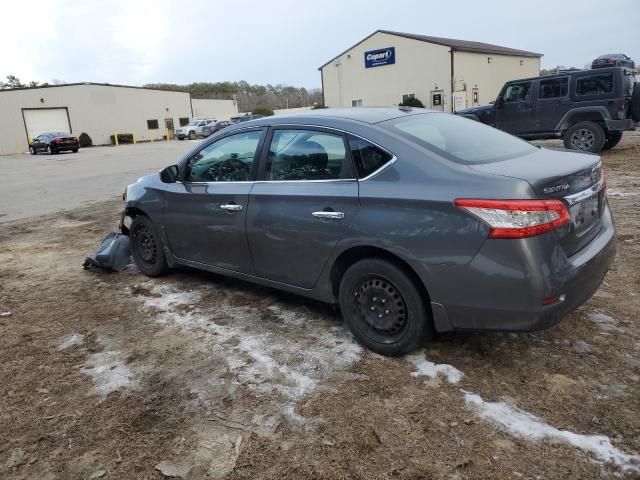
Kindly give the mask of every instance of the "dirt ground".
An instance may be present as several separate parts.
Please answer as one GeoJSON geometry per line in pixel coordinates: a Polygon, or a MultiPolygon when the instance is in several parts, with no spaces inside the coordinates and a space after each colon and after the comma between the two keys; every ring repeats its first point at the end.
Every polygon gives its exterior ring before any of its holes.
{"type": "Polygon", "coordinates": [[[117,274],[100,274],[82,270],[82,261],[108,231],[114,229],[122,202],[113,200],[66,212],[0,226],[0,479],[151,479],[168,478],[288,479],[299,478],[348,479],[547,479],[640,478],[640,139],[638,134],[626,136],[620,146],[604,154],[610,201],[618,227],[618,253],[615,265],[594,297],[555,328],[534,334],[444,334],[422,351],[402,359],[388,359],[362,350],[345,330],[338,314],[327,306],[298,297],[209,274],[183,270],[161,279],[147,279],[133,267],[117,274]]]}

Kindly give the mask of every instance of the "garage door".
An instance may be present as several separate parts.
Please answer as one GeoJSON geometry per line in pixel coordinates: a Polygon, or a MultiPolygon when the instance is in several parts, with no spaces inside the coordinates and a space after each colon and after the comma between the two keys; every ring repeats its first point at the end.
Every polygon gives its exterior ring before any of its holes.
{"type": "Polygon", "coordinates": [[[43,133],[50,132],[62,132],[71,133],[67,112],[67,108],[56,108],[52,109],[43,109],[23,110],[23,114],[28,135],[32,139],[43,133]]]}

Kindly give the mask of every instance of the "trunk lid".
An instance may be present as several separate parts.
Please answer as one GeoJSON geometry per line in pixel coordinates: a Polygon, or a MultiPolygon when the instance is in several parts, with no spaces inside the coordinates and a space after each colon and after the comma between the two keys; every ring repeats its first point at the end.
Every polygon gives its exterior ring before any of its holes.
{"type": "Polygon", "coordinates": [[[605,207],[605,193],[601,159],[596,155],[541,148],[535,153],[521,157],[490,163],[470,165],[470,168],[480,172],[520,179],[529,182],[537,199],[560,199],[568,206],[571,219],[570,223],[556,230],[561,244],[567,255],[572,255],[588,244],[600,232],[602,215],[605,207]]]}

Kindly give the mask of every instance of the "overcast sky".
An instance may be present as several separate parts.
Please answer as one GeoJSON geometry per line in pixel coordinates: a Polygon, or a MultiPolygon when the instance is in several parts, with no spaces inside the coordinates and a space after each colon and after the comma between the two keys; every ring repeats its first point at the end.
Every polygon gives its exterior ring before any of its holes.
{"type": "Polygon", "coordinates": [[[318,67],[377,29],[382,29],[479,41],[543,53],[542,68],[559,65],[582,67],[600,54],[623,52],[640,62],[640,0],[535,0],[531,2],[460,0],[453,1],[399,0],[388,1],[338,0],[235,0],[213,1],[187,0],[113,0],[109,1],[31,0],[27,2],[3,2],[0,26],[0,78],[13,73],[24,82],[32,80],[43,82],[58,79],[68,82],[90,81],[137,85],[160,82],[187,83],[202,81],[246,80],[251,83],[279,83],[309,87],[320,87],[318,67]]]}

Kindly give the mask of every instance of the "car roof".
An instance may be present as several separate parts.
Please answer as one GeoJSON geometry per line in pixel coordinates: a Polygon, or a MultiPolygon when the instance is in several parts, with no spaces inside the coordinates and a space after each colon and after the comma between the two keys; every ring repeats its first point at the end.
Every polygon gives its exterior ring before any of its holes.
{"type": "Polygon", "coordinates": [[[551,79],[555,77],[569,76],[572,75],[589,73],[600,74],[610,72],[628,70],[626,71],[631,71],[631,69],[626,67],[614,66],[610,67],[593,69],[578,69],[571,71],[565,71],[548,75],[515,79],[507,81],[506,83],[518,82],[523,81],[531,81],[541,79],[551,79]]]}
{"type": "MultiPolygon", "coordinates": [[[[265,117],[251,121],[251,125],[274,125],[292,123],[301,123],[301,120],[320,125],[329,124],[336,119],[353,121],[368,124],[374,124],[400,117],[428,113],[433,113],[435,111],[421,108],[403,107],[355,107],[353,108],[332,108],[311,110],[283,115],[265,117]]],[[[244,126],[248,123],[244,121],[244,126]]]]}

